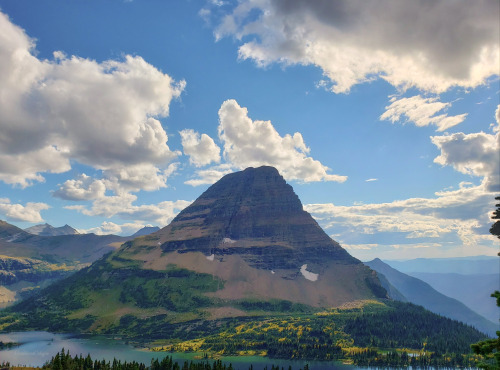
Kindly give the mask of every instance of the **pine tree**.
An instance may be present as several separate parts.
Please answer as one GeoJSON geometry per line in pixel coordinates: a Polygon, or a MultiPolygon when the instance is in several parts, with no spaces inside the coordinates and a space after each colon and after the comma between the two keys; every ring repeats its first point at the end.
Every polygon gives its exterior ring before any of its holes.
{"type": "MultiPolygon", "coordinates": [[[[490,370],[500,370],[500,331],[497,331],[497,338],[482,341],[471,345],[473,352],[484,357],[485,361],[479,364],[478,367],[490,370]]],[[[497,209],[493,213],[492,219],[496,221],[489,230],[491,234],[500,238],[500,203],[496,205],[497,209]]],[[[491,296],[496,299],[497,306],[500,306],[500,291],[495,291],[491,296]]],[[[496,200],[500,201],[500,197],[495,197],[496,200]]]]}

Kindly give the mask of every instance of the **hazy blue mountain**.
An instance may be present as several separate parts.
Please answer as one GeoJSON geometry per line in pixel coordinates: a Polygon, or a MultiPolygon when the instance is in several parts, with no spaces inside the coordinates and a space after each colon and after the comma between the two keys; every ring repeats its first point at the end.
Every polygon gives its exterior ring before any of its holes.
{"type": "Polygon", "coordinates": [[[113,235],[77,234],[49,236],[36,235],[25,231],[0,219],[0,255],[4,256],[37,259],[51,263],[61,263],[70,264],[91,263],[111,251],[115,251],[123,242],[132,239],[113,235]]]}
{"type": "Polygon", "coordinates": [[[428,283],[436,290],[450,297],[458,300],[481,315],[494,322],[498,322],[500,318],[500,308],[496,305],[496,301],[489,296],[496,290],[500,290],[500,274],[465,275],[453,273],[426,273],[417,272],[408,274],[428,283]]]}
{"type": "Polygon", "coordinates": [[[492,256],[479,256],[475,257],[447,258],[421,258],[403,261],[389,260],[384,260],[385,263],[401,272],[406,273],[420,272],[431,273],[455,273],[464,275],[485,274],[498,274],[500,271],[500,258],[492,256]]]}
{"type": "MultiPolygon", "coordinates": [[[[0,307],[4,307],[30,295],[52,283],[59,278],[66,276],[100,258],[105,254],[115,250],[124,242],[130,239],[114,235],[76,234],[48,236],[34,234],[21,229],[4,221],[0,221],[0,307]]],[[[68,233],[73,229],[66,225],[66,227],[52,229],[66,229],[68,233]]],[[[41,229],[45,228],[51,225],[40,225],[41,229]]]]}
{"type": "Polygon", "coordinates": [[[80,233],[76,230],[67,224],[61,227],[54,227],[51,225],[46,223],[42,224],[36,225],[23,230],[31,234],[43,236],[49,236],[70,235],[75,235],[80,233]]]}
{"type": "Polygon", "coordinates": [[[160,228],[156,226],[145,226],[133,234],[132,237],[136,237],[146,235],[148,235],[152,233],[160,230],[160,228]]]}
{"type": "Polygon", "coordinates": [[[403,302],[408,302],[408,300],[399,290],[395,288],[383,274],[379,273],[377,273],[377,275],[380,281],[381,285],[385,288],[388,293],[389,297],[395,300],[403,302]]]}
{"type": "MultiPolygon", "coordinates": [[[[429,284],[414,277],[405,274],[393,268],[379,259],[364,263],[385,277],[391,285],[395,287],[409,302],[420,305],[432,312],[469,324],[480,330],[493,336],[498,328],[498,324],[488,320],[475,312],[457,300],[446,296],[432,288],[429,284]]],[[[399,299],[395,295],[392,299],[399,299]]]]}

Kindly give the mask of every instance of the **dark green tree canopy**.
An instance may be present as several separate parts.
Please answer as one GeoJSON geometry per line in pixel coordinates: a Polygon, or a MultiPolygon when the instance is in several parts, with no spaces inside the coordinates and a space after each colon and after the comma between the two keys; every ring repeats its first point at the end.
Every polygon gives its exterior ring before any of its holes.
{"type": "MultiPolygon", "coordinates": [[[[496,236],[500,239],[500,203],[496,203],[498,204],[494,205],[498,208],[493,212],[493,216],[491,218],[494,220],[496,220],[489,230],[491,234],[496,236]]],[[[496,201],[500,201],[500,196],[495,197],[496,201]]]]}

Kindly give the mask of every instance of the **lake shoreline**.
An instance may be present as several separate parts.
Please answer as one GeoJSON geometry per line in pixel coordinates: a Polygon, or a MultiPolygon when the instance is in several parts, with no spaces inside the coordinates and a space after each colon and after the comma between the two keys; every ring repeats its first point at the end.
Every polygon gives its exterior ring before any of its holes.
{"type": "Polygon", "coordinates": [[[127,342],[121,337],[113,336],[67,333],[35,332],[14,332],[10,333],[0,333],[0,341],[11,340],[21,345],[7,350],[0,350],[0,358],[4,361],[9,361],[12,366],[40,367],[62,349],[68,350],[72,356],[79,355],[85,356],[89,354],[95,359],[111,361],[115,358],[124,361],[135,361],[150,364],[152,359],[170,357],[181,364],[186,361],[201,362],[219,360],[228,365],[232,364],[234,370],[247,370],[251,364],[256,369],[278,365],[287,368],[291,365],[293,370],[303,369],[307,363],[310,369],[324,370],[331,369],[358,369],[359,367],[332,361],[292,360],[276,359],[260,356],[222,356],[218,358],[195,358],[195,356],[203,356],[203,352],[175,352],[153,351],[137,342],[140,346],[134,347],[132,341],[127,342]]]}

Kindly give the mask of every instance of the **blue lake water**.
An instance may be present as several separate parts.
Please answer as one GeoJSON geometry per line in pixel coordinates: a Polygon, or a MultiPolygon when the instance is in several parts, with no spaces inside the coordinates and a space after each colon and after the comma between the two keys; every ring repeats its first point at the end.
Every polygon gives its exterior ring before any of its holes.
{"type": "MultiPolygon", "coordinates": [[[[91,336],[85,337],[67,334],[57,334],[46,332],[20,332],[14,333],[0,334],[0,341],[23,343],[17,347],[0,351],[0,363],[7,360],[12,365],[41,366],[63,348],[70,351],[71,356],[81,355],[85,356],[90,353],[93,359],[112,361],[114,357],[126,362],[134,360],[149,365],[152,358],[162,358],[170,355],[181,365],[186,361],[193,361],[193,354],[183,353],[152,352],[133,347],[120,340],[97,336],[91,336]]],[[[248,370],[251,363],[255,370],[262,369],[266,366],[278,365],[287,369],[290,364],[294,370],[303,369],[305,364],[308,364],[310,369],[319,370],[333,369],[346,370],[358,369],[356,367],[343,365],[333,362],[305,361],[275,360],[256,356],[248,357],[235,357],[222,357],[223,362],[227,364],[231,363],[234,369],[241,370],[248,370]]],[[[214,360],[207,360],[211,363],[214,360]]]]}

